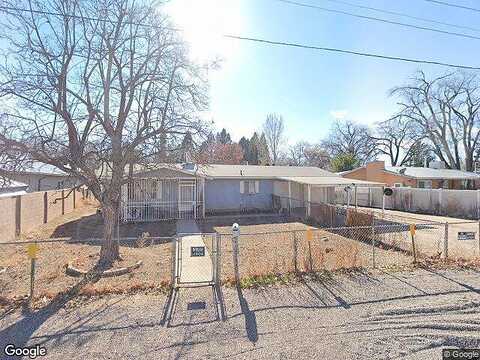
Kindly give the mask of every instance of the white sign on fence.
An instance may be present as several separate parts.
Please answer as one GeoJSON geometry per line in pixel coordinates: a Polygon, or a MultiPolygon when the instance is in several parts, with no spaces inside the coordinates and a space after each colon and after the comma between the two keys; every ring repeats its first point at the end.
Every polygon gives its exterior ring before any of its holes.
{"type": "Polygon", "coordinates": [[[464,240],[475,240],[476,236],[476,232],[458,232],[458,239],[459,241],[464,240]]]}

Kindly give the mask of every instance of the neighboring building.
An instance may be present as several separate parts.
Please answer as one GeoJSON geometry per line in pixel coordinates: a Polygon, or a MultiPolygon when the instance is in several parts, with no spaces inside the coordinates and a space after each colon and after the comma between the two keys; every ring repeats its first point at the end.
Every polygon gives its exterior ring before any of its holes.
{"type": "Polygon", "coordinates": [[[43,191],[67,188],[70,188],[79,184],[78,180],[77,180],[55,167],[51,165],[35,162],[26,168],[20,171],[13,172],[8,174],[9,178],[28,185],[27,192],[43,191]]]}
{"type": "Polygon", "coordinates": [[[4,176],[0,177],[0,197],[5,197],[21,195],[25,194],[27,191],[28,185],[20,182],[5,178],[4,176]]]}
{"type": "Polygon", "coordinates": [[[451,169],[446,169],[437,162],[428,167],[385,166],[384,161],[375,161],[366,164],[366,165],[352,170],[339,173],[342,177],[352,179],[385,183],[389,187],[398,187],[427,188],[439,189],[437,188],[452,189],[476,189],[480,187],[480,175],[470,172],[451,169]]]}
{"type": "Polygon", "coordinates": [[[334,203],[335,187],[348,185],[365,186],[378,186],[382,184],[357,180],[345,179],[333,173],[314,167],[275,166],[223,165],[165,164],[154,170],[136,172],[133,181],[123,186],[122,193],[123,208],[122,215],[124,221],[152,221],[164,219],[193,218],[201,218],[208,215],[227,214],[273,212],[296,209],[309,215],[309,204],[317,202],[334,203]]]}

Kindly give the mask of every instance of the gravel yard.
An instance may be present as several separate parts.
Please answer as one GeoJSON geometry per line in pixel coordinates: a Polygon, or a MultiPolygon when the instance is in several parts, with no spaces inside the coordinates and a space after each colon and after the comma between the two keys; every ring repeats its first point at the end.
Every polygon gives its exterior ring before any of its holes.
{"type": "Polygon", "coordinates": [[[48,349],[47,359],[118,359],[203,359],[207,358],[260,359],[312,358],[347,359],[390,359],[402,357],[410,359],[441,359],[441,349],[447,347],[480,348],[480,273],[474,270],[464,271],[434,271],[418,269],[412,272],[339,274],[289,286],[276,286],[239,291],[234,288],[223,288],[223,296],[227,317],[225,321],[219,321],[210,288],[180,289],[170,321],[162,322],[166,300],[166,295],[115,295],[87,301],[80,306],[50,307],[28,316],[17,312],[9,314],[0,319],[0,343],[5,344],[11,342],[20,345],[40,344],[48,349]],[[194,306],[203,301],[206,308],[194,306]]]}

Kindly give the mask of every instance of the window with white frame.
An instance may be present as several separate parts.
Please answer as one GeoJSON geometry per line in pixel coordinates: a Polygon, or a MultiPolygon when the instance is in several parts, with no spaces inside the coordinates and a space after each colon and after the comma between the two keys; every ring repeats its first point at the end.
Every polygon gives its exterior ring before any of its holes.
{"type": "Polygon", "coordinates": [[[404,185],[401,183],[394,183],[394,187],[401,187],[404,185]]]}
{"type": "Polygon", "coordinates": [[[244,181],[240,181],[240,193],[243,194],[258,194],[260,189],[259,188],[259,181],[257,180],[242,180],[244,181]]]}

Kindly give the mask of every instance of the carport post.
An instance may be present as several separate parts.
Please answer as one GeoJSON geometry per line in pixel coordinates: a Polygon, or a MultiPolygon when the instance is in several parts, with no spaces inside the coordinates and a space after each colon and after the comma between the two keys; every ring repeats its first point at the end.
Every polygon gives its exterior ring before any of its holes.
{"type": "Polygon", "coordinates": [[[357,187],[358,186],[354,185],[354,198],[355,204],[355,208],[356,210],[358,205],[357,200],[357,187]]]}
{"type": "Polygon", "coordinates": [[[308,203],[306,208],[307,210],[307,217],[310,217],[311,213],[311,185],[309,184],[307,188],[307,199],[308,203]]]}
{"type": "Polygon", "coordinates": [[[443,249],[444,255],[444,256],[445,261],[448,257],[448,230],[449,232],[448,226],[448,222],[446,222],[445,225],[444,242],[444,251],[443,249]]]}
{"type": "Polygon", "coordinates": [[[385,214],[385,191],[384,193],[385,188],[386,187],[382,186],[382,218],[384,218],[385,214]]]}
{"type": "Polygon", "coordinates": [[[289,208],[289,212],[291,212],[292,203],[291,196],[291,181],[288,181],[288,192],[289,208]]]}

